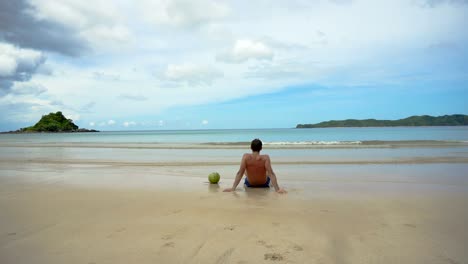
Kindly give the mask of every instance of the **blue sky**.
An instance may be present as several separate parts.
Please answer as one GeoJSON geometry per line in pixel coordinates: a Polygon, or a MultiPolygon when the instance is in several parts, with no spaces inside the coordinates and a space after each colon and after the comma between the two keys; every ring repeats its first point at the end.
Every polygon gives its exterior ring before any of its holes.
{"type": "Polygon", "coordinates": [[[364,118],[396,119],[414,115],[467,114],[468,82],[468,0],[399,0],[391,1],[359,0],[274,1],[154,0],[125,1],[95,0],[92,4],[76,0],[20,0],[12,2],[2,1],[0,7],[0,38],[0,131],[16,129],[33,124],[45,113],[61,111],[81,127],[103,130],[250,128],[294,127],[297,123],[313,123],[333,119],[364,118]]]}

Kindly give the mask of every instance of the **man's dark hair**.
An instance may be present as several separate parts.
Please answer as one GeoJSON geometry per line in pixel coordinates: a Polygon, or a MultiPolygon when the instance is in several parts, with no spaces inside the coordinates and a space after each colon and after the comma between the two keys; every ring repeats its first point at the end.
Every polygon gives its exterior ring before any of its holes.
{"type": "Polygon", "coordinates": [[[252,139],[251,146],[251,150],[255,152],[258,152],[262,150],[262,141],[259,139],[254,139],[253,141],[252,139]]]}

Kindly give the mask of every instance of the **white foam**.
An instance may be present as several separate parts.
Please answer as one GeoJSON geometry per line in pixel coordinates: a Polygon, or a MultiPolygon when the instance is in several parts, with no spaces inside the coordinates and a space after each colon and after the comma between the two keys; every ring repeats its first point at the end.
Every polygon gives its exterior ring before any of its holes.
{"type": "Polygon", "coordinates": [[[287,141],[283,142],[266,142],[263,144],[268,145],[358,145],[363,143],[360,141],[298,141],[290,142],[287,141]]]}

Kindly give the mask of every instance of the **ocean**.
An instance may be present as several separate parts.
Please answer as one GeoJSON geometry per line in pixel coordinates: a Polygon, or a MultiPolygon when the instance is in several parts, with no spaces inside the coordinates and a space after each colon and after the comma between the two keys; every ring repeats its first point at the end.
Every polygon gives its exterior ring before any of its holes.
{"type": "Polygon", "coordinates": [[[302,129],[287,128],[273,129],[224,129],[202,130],[163,130],[141,131],[107,131],[95,133],[20,134],[0,134],[0,143],[196,143],[247,143],[255,138],[259,138],[266,144],[330,145],[341,144],[360,144],[372,141],[453,141],[468,142],[468,127],[383,127],[379,128],[324,128],[302,129]]]}

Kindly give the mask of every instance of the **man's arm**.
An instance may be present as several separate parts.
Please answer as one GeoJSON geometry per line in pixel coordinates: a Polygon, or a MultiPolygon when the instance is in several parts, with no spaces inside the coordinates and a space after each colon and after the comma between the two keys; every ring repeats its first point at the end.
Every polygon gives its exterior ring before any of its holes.
{"type": "Polygon", "coordinates": [[[268,177],[269,176],[274,187],[276,192],[281,193],[286,193],[286,189],[285,191],[282,187],[281,189],[278,184],[276,175],[273,170],[271,164],[270,158],[267,154],[266,156],[266,160],[265,165],[267,173],[268,177]]]}
{"type": "Polygon", "coordinates": [[[240,182],[245,172],[246,168],[246,155],[244,154],[242,158],[240,167],[238,173],[237,171],[236,177],[234,181],[233,186],[230,188],[225,189],[224,192],[228,192],[235,191],[236,188],[240,182]]]}

